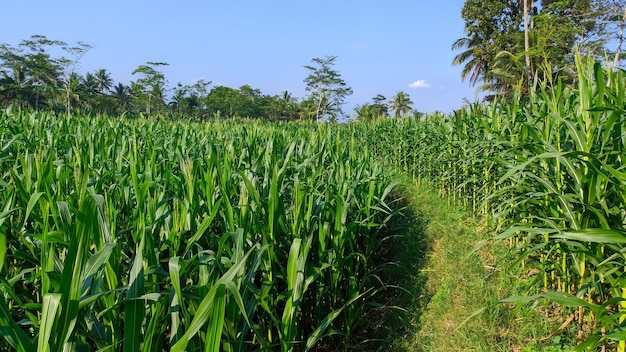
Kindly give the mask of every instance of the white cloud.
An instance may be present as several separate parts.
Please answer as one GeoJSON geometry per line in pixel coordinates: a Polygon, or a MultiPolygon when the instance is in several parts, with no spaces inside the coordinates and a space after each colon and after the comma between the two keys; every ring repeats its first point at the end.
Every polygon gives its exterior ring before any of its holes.
{"type": "Polygon", "coordinates": [[[424,80],[417,80],[409,85],[410,88],[429,88],[431,87],[429,83],[428,83],[424,80]]]}

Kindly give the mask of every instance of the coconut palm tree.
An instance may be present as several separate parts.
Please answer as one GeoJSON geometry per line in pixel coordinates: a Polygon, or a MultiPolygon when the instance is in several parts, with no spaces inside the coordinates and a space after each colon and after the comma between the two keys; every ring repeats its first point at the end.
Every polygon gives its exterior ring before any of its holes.
{"type": "Polygon", "coordinates": [[[86,106],[87,109],[92,109],[93,107],[92,105],[94,98],[98,93],[98,83],[95,76],[91,73],[87,72],[81,81],[81,96],[82,100],[86,106]]]}
{"type": "Polygon", "coordinates": [[[453,58],[453,66],[464,65],[461,74],[462,81],[469,79],[469,82],[472,86],[477,84],[480,81],[484,83],[488,83],[488,74],[490,70],[490,64],[494,56],[491,52],[486,41],[475,33],[473,36],[466,38],[461,38],[455,41],[452,46],[452,50],[458,50],[465,49],[453,58]]]}
{"type": "Polygon", "coordinates": [[[11,103],[16,103],[20,109],[26,105],[34,106],[35,94],[33,88],[27,78],[23,66],[16,65],[12,67],[11,74],[4,71],[0,71],[0,104],[5,106],[11,103]]]}
{"type": "Polygon", "coordinates": [[[104,94],[106,90],[107,91],[111,91],[110,90],[113,86],[113,80],[110,75],[106,70],[107,69],[100,69],[95,72],[94,77],[97,84],[97,87],[100,94],[104,94]]]}
{"type": "Polygon", "coordinates": [[[390,109],[395,112],[394,115],[396,118],[404,116],[408,112],[410,111],[413,104],[408,95],[404,91],[399,91],[396,95],[390,102],[390,109]]]}
{"type": "Polygon", "coordinates": [[[122,83],[118,83],[118,85],[114,86],[111,95],[117,103],[119,109],[125,111],[129,109],[132,100],[132,96],[131,89],[127,86],[123,85],[122,83]]]}

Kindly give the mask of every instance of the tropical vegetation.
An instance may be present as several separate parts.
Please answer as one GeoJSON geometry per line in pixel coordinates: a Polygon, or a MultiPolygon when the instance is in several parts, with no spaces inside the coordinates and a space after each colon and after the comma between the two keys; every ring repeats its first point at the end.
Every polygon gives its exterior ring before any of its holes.
{"type": "Polygon", "coordinates": [[[462,9],[461,15],[465,22],[466,36],[459,39],[452,46],[452,50],[461,50],[453,60],[453,65],[463,65],[462,78],[478,88],[489,99],[499,96],[509,97],[516,91],[526,96],[536,89],[536,82],[545,82],[549,85],[555,84],[559,78],[564,82],[572,82],[576,74],[574,58],[575,48],[602,61],[611,62],[613,67],[620,67],[623,58],[624,26],[626,22],[626,2],[621,0],[592,0],[576,1],[562,0],[486,1],[466,0],[462,9]]]}
{"type": "Polygon", "coordinates": [[[391,174],[355,142],[344,143],[348,130],[338,135],[330,125],[276,125],[234,121],[200,124],[147,120],[114,120],[109,118],[57,117],[49,113],[25,113],[10,108],[0,113],[2,209],[0,215],[0,255],[1,271],[0,317],[2,336],[0,350],[39,351],[83,350],[172,351],[310,350],[358,345],[363,315],[376,300],[377,294],[388,289],[383,269],[389,258],[378,254],[394,236],[390,226],[399,213],[391,174]]]}
{"type": "Polygon", "coordinates": [[[313,58],[304,81],[308,95],[300,100],[287,91],[273,97],[247,85],[234,89],[204,80],[171,88],[161,69],[168,63],[148,62],[134,70],[131,84],[116,83],[104,68],[82,75],[75,69],[90,47],[80,42],[73,46],[37,35],[16,45],[0,45],[0,351],[122,350],[126,351],[363,350],[626,350],[626,145],[626,72],[621,68],[626,2],[614,0],[564,1],[466,1],[462,11],[467,35],[453,43],[462,76],[484,93],[485,102],[469,103],[450,114],[420,114],[403,90],[389,99],[379,94],[355,108],[354,123],[334,124],[343,115],[342,106],[352,90],[333,67],[338,57],[313,58]]]}

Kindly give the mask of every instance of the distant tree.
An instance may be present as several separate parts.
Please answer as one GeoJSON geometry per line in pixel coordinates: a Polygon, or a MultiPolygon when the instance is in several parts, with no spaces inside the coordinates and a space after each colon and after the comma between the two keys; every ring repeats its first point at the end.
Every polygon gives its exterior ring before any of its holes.
{"type": "Polygon", "coordinates": [[[315,121],[318,111],[318,102],[314,101],[311,97],[304,99],[299,103],[299,107],[298,118],[299,120],[310,121],[315,121]]]}
{"type": "Polygon", "coordinates": [[[237,89],[223,86],[217,86],[212,89],[205,100],[207,112],[211,115],[229,118],[233,117],[254,118],[272,118],[272,112],[275,107],[274,98],[263,95],[259,89],[255,89],[246,84],[237,89]]]}
{"type": "Polygon", "coordinates": [[[94,108],[93,104],[96,96],[98,95],[98,82],[94,74],[88,72],[81,78],[80,91],[79,93],[85,109],[91,110],[94,108]]]}
{"type": "Polygon", "coordinates": [[[114,85],[111,95],[113,99],[116,103],[118,109],[122,111],[129,111],[132,101],[132,93],[130,87],[127,86],[119,82],[115,87],[114,85]]]}
{"type": "Polygon", "coordinates": [[[181,115],[201,120],[202,118],[203,120],[206,107],[206,100],[208,96],[207,88],[211,85],[212,82],[201,79],[192,85],[183,85],[180,81],[173,90],[173,95],[170,104],[171,108],[181,115]]]}
{"type": "Polygon", "coordinates": [[[616,42],[613,58],[613,67],[620,67],[620,62],[624,55],[622,51],[626,35],[626,0],[602,0],[598,9],[601,14],[601,18],[606,25],[607,40],[616,42]]]}
{"type": "MultiPolygon", "coordinates": [[[[601,16],[603,8],[624,9],[618,6],[608,6],[609,3],[615,4],[619,0],[542,0],[537,6],[538,0],[496,0],[490,1],[466,0],[461,13],[465,23],[466,36],[456,41],[452,46],[453,50],[462,50],[453,60],[454,65],[463,65],[461,76],[463,80],[469,79],[471,85],[480,84],[479,90],[488,92],[487,97],[502,96],[512,96],[514,92],[524,95],[529,94],[534,80],[546,82],[548,86],[560,78],[562,82],[566,82],[572,78],[573,53],[575,48],[586,54],[597,55],[605,52],[607,25],[601,16]]],[[[623,17],[626,23],[626,11],[623,17]]]]}
{"type": "Polygon", "coordinates": [[[524,49],[525,65],[524,69],[526,77],[527,91],[529,90],[529,86],[531,83],[532,77],[532,73],[530,51],[530,17],[533,11],[534,3],[537,0],[522,0],[523,4],[522,5],[523,10],[522,14],[523,20],[524,44],[524,49]]]}
{"type": "Polygon", "coordinates": [[[98,69],[94,74],[95,81],[96,81],[99,94],[105,94],[105,92],[109,92],[111,88],[112,88],[114,83],[113,80],[110,75],[107,71],[106,69],[98,69]]]}
{"type": "Polygon", "coordinates": [[[25,60],[25,65],[36,95],[35,104],[35,110],[39,109],[42,99],[50,105],[59,86],[63,72],[63,68],[67,61],[63,58],[58,59],[52,57],[49,51],[56,47],[66,46],[66,42],[52,40],[40,35],[34,35],[28,40],[23,41],[20,46],[28,48],[29,52],[24,56],[25,60]]]}
{"type": "Polygon", "coordinates": [[[224,86],[217,86],[212,89],[207,97],[206,102],[208,112],[213,116],[219,115],[220,116],[231,117],[240,116],[242,101],[239,92],[235,89],[224,86]]]}
{"type": "Polygon", "coordinates": [[[265,102],[262,95],[261,90],[252,88],[248,85],[244,85],[239,88],[238,107],[237,115],[243,117],[253,118],[257,118],[262,117],[263,107],[265,102]]]}
{"type": "Polygon", "coordinates": [[[68,117],[73,109],[77,108],[80,102],[81,78],[77,73],[73,72],[69,74],[66,80],[62,86],[62,92],[65,97],[65,106],[68,117]]]}
{"type": "Polygon", "coordinates": [[[379,116],[376,111],[373,107],[373,105],[367,103],[363,103],[365,104],[359,105],[357,104],[354,109],[356,121],[370,121],[375,119],[379,116]]]}
{"type": "Polygon", "coordinates": [[[464,50],[453,58],[453,66],[463,65],[461,76],[462,81],[469,80],[470,85],[476,85],[479,81],[488,82],[487,74],[489,71],[492,58],[495,57],[494,50],[487,43],[483,42],[481,37],[476,34],[474,34],[469,37],[457,39],[452,46],[452,50],[464,50]]]}
{"type": "Polygon", "coordinates": [[[199,110],[199,114],[203,114],[206,109],[206,97],[208,96],[209,92],[208,88],[212,85],[212,81],[203,79],[198,79],[191,87],[190,94],[198,99],[198,105],[197,109],[199,110]]]}
{"type": "Polygon", "coordinates": [[[387,103],[386,104],[387,98],[381,94],[377,94],[373,99],[372,97],[372,108],[377,116],[377,117],[388,116],[389,114],[389,107],[387,103]]]}
{"type": "Polygon", "coordinates": [[[61,91],[65,105],[66,114],[69,116],[72,108],[78,108],[80,104],[82,91],[82,84],[81,79],[77,72],[77,68],[82,57],[91,49],[91,45],[86,44],[82,42],[78,42],[76,46],[72,47],[65,46],[65,51],[73,58],[61,60],[63,61],[65,68],[65,73],[61,83],[61,91]]]}
{"type": "Polygon", "coordinates": [[[391,110],[395,112],[394,115],[396,118],[404,116],[408,112],[410,111],[413,104],[408,95],[404,91],[400,91],[391,99],[391,110]]]}
{"type": "Polygon", "coordinates": [[[542,8],[533,18],[532,36],[531,46],[528,50],[530,57],[534,60],[533,64],[535,71],[540,68],[535,62],[549,62],[552,66],[562,67],[574,63],[574,46],[585,54],[598,55],[604,55],[604,49],[607,39],[603,37],[605,30],[605,26],[600,17],[599,0],[581,0],[577,1],[551,0],[552,1],[542,0],[542,8]]]}
{"type": "Polygon", "coordinates": [[[287,91],[283,91],[282,93],[269,98],[265,111],[267,117],[272,120],[294,120],[299,118],[299,115],[297,114],[298,108],[298,104],[296,99],[287,91]]]}
{"type": "Polygon", "coordinates": [[[352,89],[345,82],[338,71],[331,69],[335,63],[336,56],[328,56],[325,58],[312,58],[314,65],[305,65],[304,67],[310,72],[304,81],[307,85],[306,90],[309,94],[309,99],[316,105],[315,118],[318,122],[328,116],[331,121],[336,121],[338,116],[342,113],[341,107],[347,97],[353,93],[352,89]]]}
{"type": "Polygon", "coordinates": [[[144,104],[146,115],[150,118],[153,107],[165,106],[164,98],[166,88],[165,75],[156,68],[163,66],[167,66],[167,63],[159,62],[148,62],[145,64],[140,66],[133,71],[133,75],[137,74],[142,76],[136,81],[131,83],[132,89],[139,106],[144,104]]]}
{"type": "Polygon", "coordinates": [[[58,102],[67,102],[67,97],[58,94],[70,91],[62,86],[69,82],[69,76],[74,70],[80,58],[91,46],[80,42],[75,46],[71,47],[64,42],[50,39],[41,35],[33,35],[28,39],[21,41],[16,47],[6,44],[0,44],[0,101],[10,101],[16,103],[21,107],[28,106],[36,110],[43,106],[51,107],[58,102]],[[57,50],[71,57],[56,57],[51,54],[57,50]]]}
{"type": "Polygon", "coordinates": [[[179,82],[173,89],[173,94],[169,105],[178,113],[184,113],[186,109],[185,105],[185,101],[190,90],[190,87],[179,82]]]}
{"type": "Polygon", "coordinates": [[[20,109],[27,105],[34,106],[34,94],[28,81],[24,71],[23,66],[13,66],[10,70],[4,71],[0,71],[0,105],[5,106],[11,103],[15,103],[20,109]]]}
{"type": "MultiPolygon", "coordinates": [[[[37,111],[42,104],[50,105],[58,88],[63,72],[63,68],[66,61],[63,59],[53,58],[50,53],[51,49],[66,46],[65,42],[50,40],[44,36],[39,35],[35,35],[23,41],[16,47],[6,44],[0,45],[0,69],[3,73],[5,80],[9,77],[11,72],[23,74],[22,84],[28,85],[20,87],[21,92],[9,92],[18,87],[14,85],[8,86],[8,91],[4,94],[16,96],[32,95],[33,99],[28,98],[20,103],[31,102],[31,106],[37,111]]],[[[20,78],[14,76],[11,78],[20,78]]],[[[18,83],[14,79],[14,83],[18,83]]]]}
{"type": "Polygon", "coordinates": [[[384,117],[389,115],[389,107],[387,104],[387,98],[381,94],[377,94],[373,99],[372,97],[372,103],[365,103],[361,105],[356,105],[354,110],[356,119],[360,121],[364,121],[371,120],[378,118],[384,117]]]}

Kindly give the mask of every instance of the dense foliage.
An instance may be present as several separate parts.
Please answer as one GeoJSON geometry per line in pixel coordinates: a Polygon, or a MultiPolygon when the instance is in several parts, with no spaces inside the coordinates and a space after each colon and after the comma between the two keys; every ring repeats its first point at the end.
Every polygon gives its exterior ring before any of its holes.
{"type": "Polygon", "coordinates": [[[571,82],[576,75],[574,64],[574,54],[577,50],[610,63],[615,67],[619,67],[623,56],[624,27],[626,23],[626,2],[622,0],[588,0],[580,1],[560,0],[488,1],[466,0],[462,9],[461,16],[465,22],[465,37],[458,39],[452,46],[453,50],[461,50],[452,61],[456,65],[463,65],[462,78],[479,87],[489,100],[495,97],[511,97],[514,92],[527,95],[538,87],[534,84],[539,81],[551,86],[560,80],[571,82]]]}
{"type": "Polygon", "coordinates": [[[0,196],[3,202],[0,211],[0,308],[1,350],[38,351],[84,350],[183,351],[303,350],[351,345],[362,314],[376,292],[385,289],[378,252],[388,235],[387,223],[397,213],[389,197],[393,184],[387,171],[347,137],[348,133],[328,125],[269,124],[231,121],[202,124],[55,116],[47,113],[18,113],[10,109],[0,114],[0,196]]]}
{"type": "Polygon", "coordinates": [[[626,77],[623,71],[605,70],[599,63],[578,57],[576,85],[541,85],[535,94],[520,94],[489,104],[473,104],[450,115],[433,114],[424,118],[382,119],[343,125],[217,121],[201,124],[147,120],[55,117],[45,113],[4,113],[0,128],[3,209],[0,218],[3,281],[0,312],[6,341],[23,349],[86,345],[154,349],[170,348],[195,350],[208,342],[229,351],[251,348],[291,350],[350,343],[366,300],[382,288],[376,254],[385,238],[386,225],[396,212],[388,200],[392,185],[387,171],[402,170],[490,219],[499,230],[498,239],[509,241],[513,263],[530,278],[522,295],[503,300],[517,305],[545,299],[563,307],[550,313],[576,323],[580,347],[615,346],[624,351],[624,246],[626,242],[625,135],[626,77]],[[133,340],[129,331],[141,331],[142,341],[133,340]]]}
{"type": "Polygon", "coordinates": [[[557,85],[553,87],[542,86],[539,92],[526,99],[520,96],[486,105],[476,104],[456,112],[452,116],[430,115],[423,122],[412,119],[396,120],[381,120],[370,125],[367,138],[376,141],[372,146],[375,154],[384,153],[391,164],[412,174],[418,179],[433,182],[443,195],[448,195],[480,214],[488,216],[499,230],[497,238],[508,242],[512,251],[511,265],[528,277],[527,290],[518,297],[509,297],[505,302],[522,304],[545,299],[562,306],[551,313],[576,324],[581,349],[620,344],[619,351],[625,350],[626,260],[624,245],[626,241],[626,126],[623,112],[626,105],[626,76],[624,71],[604,70],[600,64],[592,60],[586,61],[578,57],[577,85],[573,86],[557,85]]]}

